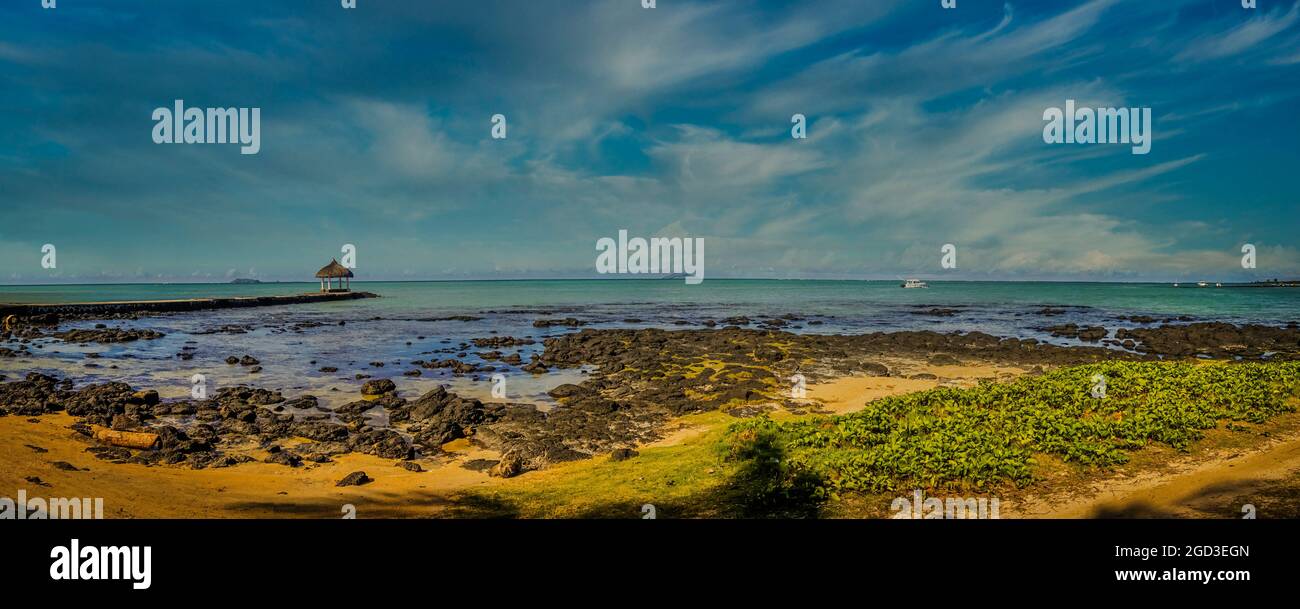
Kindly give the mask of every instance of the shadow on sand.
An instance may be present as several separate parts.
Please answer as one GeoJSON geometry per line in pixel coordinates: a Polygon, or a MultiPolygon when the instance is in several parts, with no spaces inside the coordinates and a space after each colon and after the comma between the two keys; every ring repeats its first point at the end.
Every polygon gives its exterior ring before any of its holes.
{"type": "Polygon", "coordinates": [[[1089,518],[1223,518],[1228,519],[1241,518],[1249,511],[1259,518],[1300,518],[1300,477],[1294,476],[1282,480],[1263,478],[1257,478],[1207,484],[1184,496],[1177,499],[1174,506],[1156,506],[1147,501],[1134,501],[1122,504],[1108,504],[1099,507],[1090,514],[1089,518]]]}
{"type": "MultiPolygon", "coordinates": [[[[645,502],[608,501],[582,496],[574,498],[585,506],[576,512],[566,512],[566,517],[583,519],[602,518],[643,518],[642,507],[645,503],[654,504],[655,518],[816,518],[821,514],[822,502],[815,497],[816,480],[801,476],[792,476],[780,466],[784,461],[781,449],[768,442],[759,441],[748,447],[744,454],[738,456],[740,464],[734,475],[708,490],[682,498],[658,501],[649,496],[645,502]]],[[[407,518],[424,514],[431,518],[524,518],[549,516],[495,493],[473,490],[448,493],[428,491],[381,494],[377,496],[358,497],[354,504],[357,518],[407,518]]],[[[286,504],[272,501],[233,504],[229,507],[234,511],[292,518],[341,518],[344,513],[344,500],[321,500],[286,504]]]]}

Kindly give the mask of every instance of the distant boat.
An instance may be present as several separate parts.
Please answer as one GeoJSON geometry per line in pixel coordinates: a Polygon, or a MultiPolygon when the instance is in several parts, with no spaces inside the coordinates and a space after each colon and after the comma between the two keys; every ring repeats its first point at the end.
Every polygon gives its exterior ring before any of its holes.
{"type": "Polygon", "coordinates": [[[901,287],[906,288],[928,288],[928,285],[924,281],[917,279],[906,279],[901,285],[901,287]]]}
{"type": "Polygon", "coordinates": [[[1198,281],[1197,284],[1198,287],[1208,287],[1208,282],[1204,281],[1198,281]]]}
{"type": "Polygon", "coordinates": [[[1223,287],[1222,283],[1220,283],[1216,282],[1215,287],[1223,287]]]}
{"type": "Polygon", "coordinates": [[[1175,282],[1174,284],[1173,282],[1173,287],[1179,287],[1179,283],[1175,282]]]}

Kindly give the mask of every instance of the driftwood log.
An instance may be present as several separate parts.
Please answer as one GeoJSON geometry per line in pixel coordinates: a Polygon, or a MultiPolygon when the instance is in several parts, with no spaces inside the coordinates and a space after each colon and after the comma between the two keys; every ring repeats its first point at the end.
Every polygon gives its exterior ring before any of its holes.
{"type": "Polygon", "coordinates": [[[93,436],[96,440],[116,446],[135,449],[151,450],[159,448],[161,443],[158,434],[143,432],[137,432],[119,431],[97,426],[93,428],[93,436]]]}

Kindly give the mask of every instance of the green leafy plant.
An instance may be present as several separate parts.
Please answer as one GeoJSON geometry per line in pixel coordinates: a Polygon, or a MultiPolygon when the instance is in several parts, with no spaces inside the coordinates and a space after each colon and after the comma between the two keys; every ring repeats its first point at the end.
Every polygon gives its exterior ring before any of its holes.
{"type": "Polygon", "coordinates": [[[872,401],[860,413],[779,424],[766,418],[736,424],[728,430],[729,457],[742,460],[782,455],[781,463],[768,467],[773,485],[795,487],[827,497],[842,491],[882,491],[916,487],[983,488],[996,483],[1028,484],[1034,477],[1035,455],[1048,454],[1065,461],[1094,466],[1109,466],[1128,462],[1129,452],[1154,442],[1183,450],[1221,423],[1261,423],[1278,414],[1294,411],[1300,383],[1300,363],[1120,362],[1116,361],[1062,369],[1004,384],[983,383],[971,389],[938,389],[872,401]],[[1106,379],[1106,397],[1092,397],[1093,377],[1098,374],[1106,379]]]}

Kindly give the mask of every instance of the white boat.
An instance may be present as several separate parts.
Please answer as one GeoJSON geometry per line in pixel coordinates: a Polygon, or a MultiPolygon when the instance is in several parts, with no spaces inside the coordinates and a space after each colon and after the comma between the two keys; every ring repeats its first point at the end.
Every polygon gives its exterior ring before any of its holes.
{"type": "Polygon", "coordinates": [[[1215,287],[1223,287],[1221,283],[1216,282],[1215,287]]]}
{"type": "Polygon", "coordinates": [[[906,288],[927,288],[928,286],[924,281],[917,279],[906,279],[901,285],[901,287],[906,288]]]}
{"type": "Polygon", "coordinates": [[[1179,287],[1179,283],[1175,283],[1177,282],[1173,283],[1173,287],[1179,287]]]}
{"type": "Polygon", "coordinates": [[[1204,281],[1198,281],[1197,284],[1198,287],[1208,287],[1208,282],[1204,281]]]}

